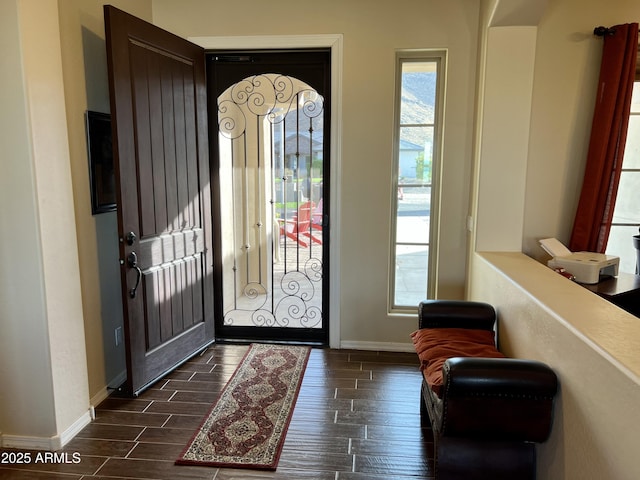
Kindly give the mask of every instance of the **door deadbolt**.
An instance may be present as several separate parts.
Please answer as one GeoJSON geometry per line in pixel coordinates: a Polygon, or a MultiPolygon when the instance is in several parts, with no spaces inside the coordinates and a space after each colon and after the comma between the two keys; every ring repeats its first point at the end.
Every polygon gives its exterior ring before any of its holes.
{"type": "Polygon", "coordinates": [[[130,246],[134,244],[137,238],[136,234],[132,231],[129,231],[125,236],[125,242],[130,246]]]}

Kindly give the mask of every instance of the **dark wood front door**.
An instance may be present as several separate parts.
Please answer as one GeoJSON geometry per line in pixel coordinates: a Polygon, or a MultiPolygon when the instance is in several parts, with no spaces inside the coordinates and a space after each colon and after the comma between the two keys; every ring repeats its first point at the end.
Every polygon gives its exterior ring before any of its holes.
{"type": "Polygon", "coordinates": [[[105,17],[115,168],[118,193],[118,219],[127,358],[127,387],[134,395],[211,343],[214,339],[212,219],[211,208],[204,53],[202,48],[113,7],[105,5],[105,17]]]}

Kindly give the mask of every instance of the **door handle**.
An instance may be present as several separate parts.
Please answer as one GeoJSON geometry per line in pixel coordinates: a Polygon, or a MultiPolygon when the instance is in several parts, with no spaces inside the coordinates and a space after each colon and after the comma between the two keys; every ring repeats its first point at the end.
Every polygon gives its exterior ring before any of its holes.
{"type": "Polygon", "coordinates": [[[129,290],[129,295],[132,299],[136,297],[137,290],[141,280],[142,272],[138,265],[138,260],[136,252],[130,252],[127,258],[127,265],[131,268],[135,268],[137,273],[136,278],[136,282],[133,288],[129,290]]]}

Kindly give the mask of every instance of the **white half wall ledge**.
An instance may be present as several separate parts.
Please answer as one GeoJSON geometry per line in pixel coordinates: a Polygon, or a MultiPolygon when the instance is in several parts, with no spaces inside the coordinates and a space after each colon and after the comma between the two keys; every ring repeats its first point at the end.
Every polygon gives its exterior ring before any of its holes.
{"type": "MultiPolygon", "coordinates": [[[[478,257],[498,271],[525,295],[567,328],[636,384],[640,385],[640,319],[623,310],[578,284],[569,280],[524,254],[516,252],[477,252],[478,257]]],[[[475,284],[471,292],[489,291],[492,287],[475,284]]]]}
{"type": "Polygon", "coordinates": [[[470,269],[471,282],[468,299],[490,302],[497,308],[500,349],[509,356],[542,361],[550,366],[558,376],[560,387],[556,400],[554,424],[549,439],[537,447],[538,478],[558,480],[591,479],[640,479],[640,465],[637,460],[637,443],[640,427],[640,360],[640,320],[578,284],[569,280],[520,252],[482,252],[472,254],[470,269]]]}

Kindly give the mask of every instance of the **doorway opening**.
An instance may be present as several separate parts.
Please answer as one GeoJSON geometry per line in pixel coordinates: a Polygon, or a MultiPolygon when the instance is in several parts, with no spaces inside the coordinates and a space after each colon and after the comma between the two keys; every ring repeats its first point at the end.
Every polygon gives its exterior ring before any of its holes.
{"type": "Polygon", "coordinates": [[[328,312],[329,294],[327,270],[329,254],[329,170],[331,57],[329,49],[302,50],[209,52],[207,59],[210,143],[211,147],[215,215],[218,219],[214,237],[217,252],[215,270],[216,337],[221,340],[293,341],[328,345],[328,312]]]}

